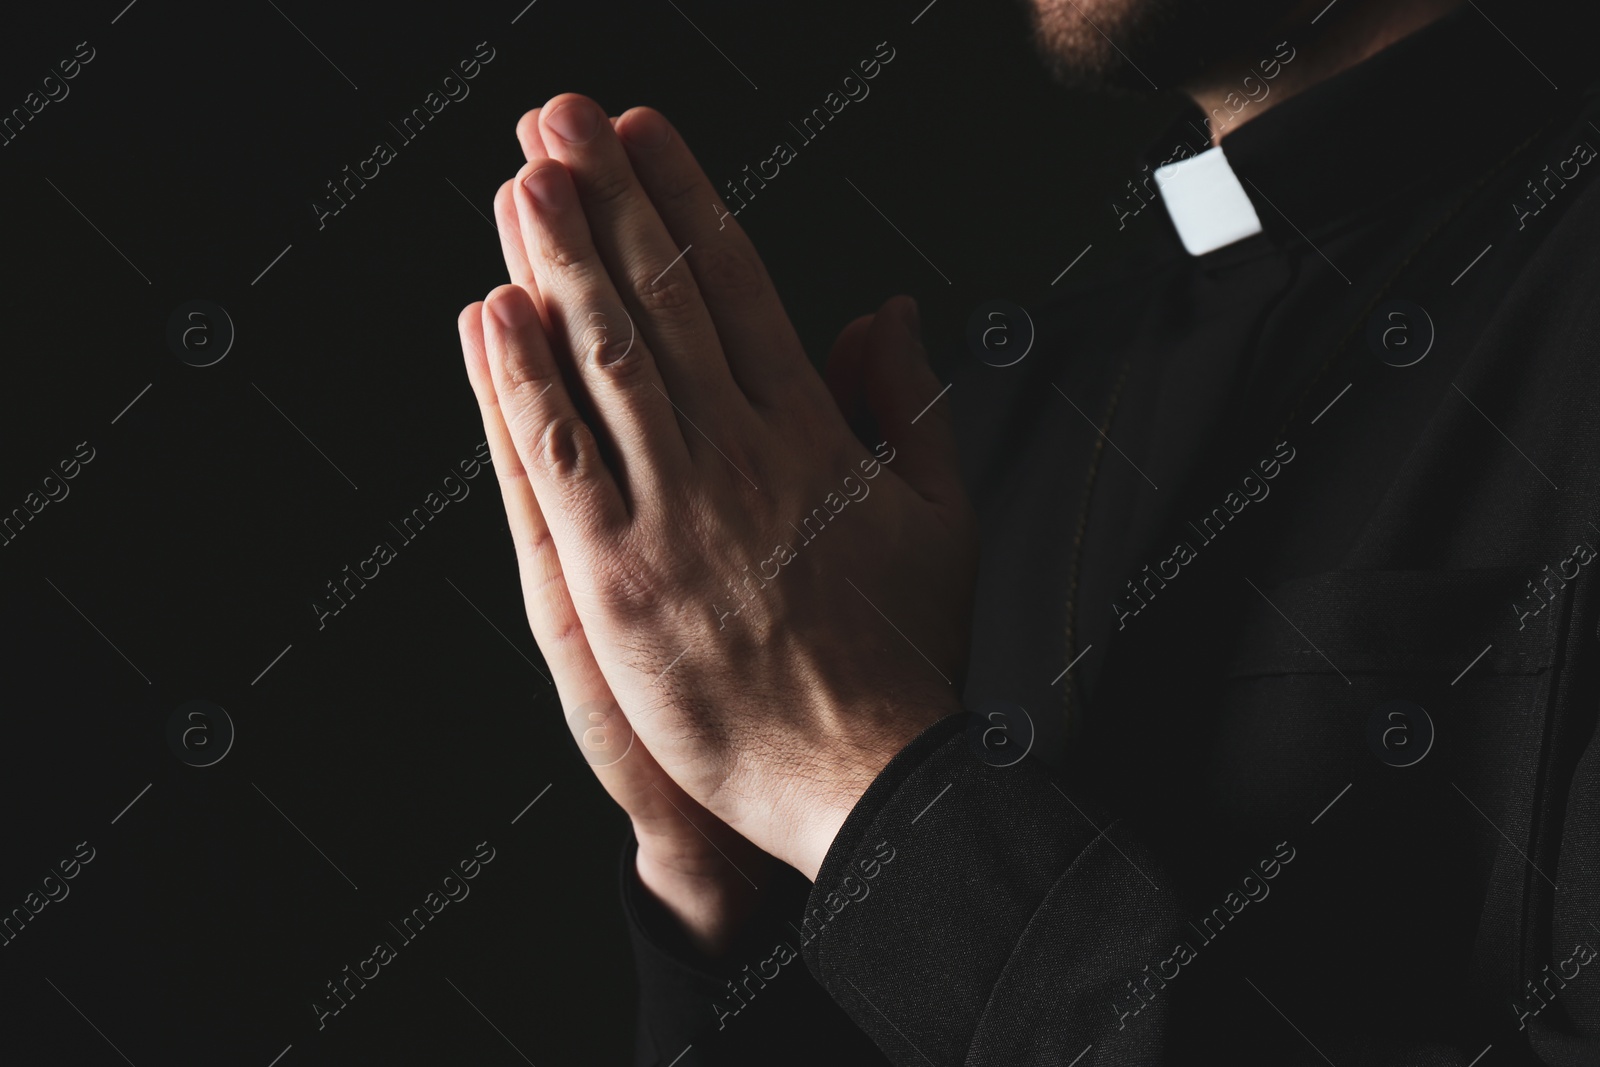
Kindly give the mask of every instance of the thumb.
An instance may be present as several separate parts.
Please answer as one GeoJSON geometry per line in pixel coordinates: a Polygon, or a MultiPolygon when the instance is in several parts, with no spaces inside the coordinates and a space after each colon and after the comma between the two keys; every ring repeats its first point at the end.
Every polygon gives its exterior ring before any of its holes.
{"type": "Polygon", "coordinates": [[[950,402],[945,386],[933,372],[921,336],[920,320],[914,299],[898,295],[887,300],[875,316],[865,338],[864,384],[867,402],[884,439],[895,449],[893,469],[927,500],[945,507],[965,507],[965,493],[960,479],[950,402]]]}

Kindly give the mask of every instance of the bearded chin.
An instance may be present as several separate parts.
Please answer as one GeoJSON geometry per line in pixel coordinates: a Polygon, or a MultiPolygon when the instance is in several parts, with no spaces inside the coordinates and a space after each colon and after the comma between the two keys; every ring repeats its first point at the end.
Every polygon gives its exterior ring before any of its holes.
{"type": "Polygon", "coordinates": [[[1253,36],[1246,28],[1254,28],[1269,37],[1270,16],[1291,5],[1279,0],[1102,0],[1026,0],[1032,15],[1034,45],[1056,80],[1069,87],[1117,95],[1143,96],[1180,87],[1240,51],[1253,36]]]}

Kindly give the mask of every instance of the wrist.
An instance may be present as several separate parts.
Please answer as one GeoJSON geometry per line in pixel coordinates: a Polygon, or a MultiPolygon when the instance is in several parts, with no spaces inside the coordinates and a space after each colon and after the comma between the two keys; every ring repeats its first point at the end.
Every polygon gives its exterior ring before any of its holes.
{"type": "Polygon", "coordinates": [[[905,705],[899,706],[898,728],[871,739],[852,738],[848,746],[822,762],[829,770],[789,778],[787,795],[779,799],[780,808],[790,812],[782,851],[774,853],[814,882],[834,840],[857,804],[895,756],[931,725],[962,709],[960,701],[952,695],[946,701],[941,694],[920,705],[920,714],[908,714],[905,705]]]}

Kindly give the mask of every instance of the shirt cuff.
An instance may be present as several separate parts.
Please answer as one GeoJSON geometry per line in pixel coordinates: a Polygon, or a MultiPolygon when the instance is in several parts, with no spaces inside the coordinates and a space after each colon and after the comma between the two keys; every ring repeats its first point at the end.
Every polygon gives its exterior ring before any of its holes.
{"type": "Polygon", "coordinates": [[[1159,1004],[1134,1027],[1111,1010],[1178,917],[1176,899],[1145,877],[1161,865],[1124,830],[1119,844],[1109,844],[1104,834],[1116,825],[1110,814],[1062,791],[1042,764],[1029,758],[1003,768],[984,761],[967,740],[965,711],[935,723],[894,757],[852,810],[828,851],[806,904],[803,953],[813,975],[896,1063],[1064,1063],[1108,1031],[1129,1030],[1121,1039],[1133,1062],[1155,1062],[1162,1039],[1165,1004],[1159,1004]]]}

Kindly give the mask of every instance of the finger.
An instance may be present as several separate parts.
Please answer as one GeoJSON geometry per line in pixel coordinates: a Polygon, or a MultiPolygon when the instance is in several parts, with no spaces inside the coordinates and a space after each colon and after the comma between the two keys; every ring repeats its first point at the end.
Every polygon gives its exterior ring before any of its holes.
{"type": "Polygon", "coordinates": [[[863,376],[867,401],[879,429],[898,455],[893,467],[924,499],[947,508],[963,508],[966,497],[960,477],[949,395],[930,366],[921,338],[915,302],[910,297],[898,296],[886,301],[875,317],[865,340],[866,353],[863,376]]]}
{"type": "Polygon", "coordinates": [[[516,134],[526,160],[531,162],[549,155],[543,143],[539,127],[541,108],[534,108],[525,113],[519,120],[516,129],[516,134]]]}
{"type": "Polygon", "coordinates": [[[622,116],[616,128],[639,180],[678,247],[694,245],[689,262],[726,353],[732,375],[751,402],[765,408],[826,401],[826,391],[807,358],[760,257],[678,133],[657,110],[635,107],[622,116]]]}
{"type": "MultiPolygon", "coordinates": [[[[549,153],[545,148],[539,128],[539,120],[542,108],[534,108],[524,114],[519,120],[516,131],[525,159],[530,162],[536,159],[548,157],[549,153]]],[[[614,128],[619,118],[614,116],[609,119],[614,128]]]]}
{"type": "MultiPolygon", "coordinates": [[[[549,320],[543,297],[536,286],[524,245],[513,191],[515,179],[502,184],[497,192],[494,203],[495,220],[510,281],[523,286],[533,298],[539,310],[541,321],[548,333],[549,320]]],[[[529,162],[548,157],[541,138],[538,125],[541,109],[535,108],[523,114],[516,127],[516,134],[525,157],[529,162]]]]}
{"type": "MultiPolygon", "coordinates": [[[[549,154],[544,145],[542,135],[539,131],[539,118],[543,108],[535,108],[524,114],[519,121],[516,132],[526,160],[531,162],[539,158],[547,158],[549,154]]],[[[609,120],[614,128],[619,120],[617,116],[611,116],[609,120]]]]}
{"type": "Polygon", "coordinates": [[[547,160],[525,165],[515,189],[522,234],[537,287],[543,295],[553,337],[570,352],[588,396],[616,449],[623,478],[631,492],[650,493],[687,474],[690,452],[651,347],[626,310],[595,247],[573,181],[560,161],[547,160]]]}
{"type": "Polygon", "coordinates": [[[597,439],[579,415],[566,388],[530,298],[520,286],[506,285],[493,290],[484,302],[481,319],[487,360],[498,406],[558,548],[565,544],[577,550],[580,537],[598,530],[619,529],[628,519],[619,488],[601,458],[597,439]]]}
{"type": "MultiPolygon", "coordinates": [[[[497,228],[501,237],[502,247],[511,281],[528,289],[540,307],[542,320],[548,328],[541,297],[533,283],[533,275],[524,246],[513,192],[514,180],[507,180],[498,191],[494,203],[497,228]]],[[[525,113],[517,123],[516,134],[526,160],[532,162],[548,157],[539,129],[540,108],[534,108],[525,113]]]]}
{"type": "Polygon", "coordinates": [[[539,289],[524,246],[514,193],[515,178],[504,182],[497,192],[494,204],[495,218],[510,281],[523,287],[533,299],[547,337],[551,335],[549,312],[544,295],[539,289]]]}
{"type": "Polygon", "coordinates": [[[478,301],[464,309],[457,320],[468,377],[476,398],[516,553],[530,625],[565,705],[576,696],[573,683],[582,691],[584,680],[580,676],[595,664],[588,651],[576,612],[567,593],[559,558],[527,473],[502,415],[489,364],[483,334],[484,304],[478,301]]]}
{"type": "Polygon", "coordinates": [[[529,479],[502,415],[489,368],[482,328],[483,305],[480,301],[465,308],[457,320],[468,376],[477,400],[492,462],[497,474],[516,553],[527,617],[575,736],[607,791],[632,815],[657,803],[651,782],[670,783],[641,743],[635,753],[632,730],[616,704],[590,647],[565,580],[558,555],[529,479]],[[595,744],[595,726],[605,745],[595,744]],[[583,716],[571,717],[580,708],[589,709],[583,716]]]}
{"type": "MultiPolygon", "coordinates": [[[[541,320],[548,330],[549,322],[542,296],[535,285],[524,247],[514,198],[512,193],[513,181],[508,179],[498,190],[494,203],[494,213],[509,277],[513,283],[523,285],[534,299],[540,310],[541,320]]],[[[516,134],[525,158],[530,162],[548,157],[539,129],[540,108],[534,108],[524,114],[517,124],[516,134]]]]}
{"type": "Polygon", "coordinates": [[[871,313],[856,318],[843,329],[831,349],[824,368],[824,379],[842,416],[859,438],[864,438],[863,430],[868,412],[862,378],[863,368],[867,351],[865,342],[874,317],[871,313]]]}
{"type": "Polygon", "coordinates": [[[669,395],[693,418],[726,411],[731,404],[744,402],[728,370],[716,330],[689,265],[695,254],[693,247],[675,243],[634,174],[626,153],[597,103],[576,94],[564,94],[553,99],[541,112],[541,133],[552,157],[563,161],[574,180],[595,249],[657,359],[669,395]]]}
{"type": "Polygon", "coordinates": [[[503,255],[510,281],[526,288],[537,301],[542,301],[534,285],[534,277],[524,246],[513,192],[514,180],[508,180],[501,185],[496,194],[493,207],[503,255]]]}

